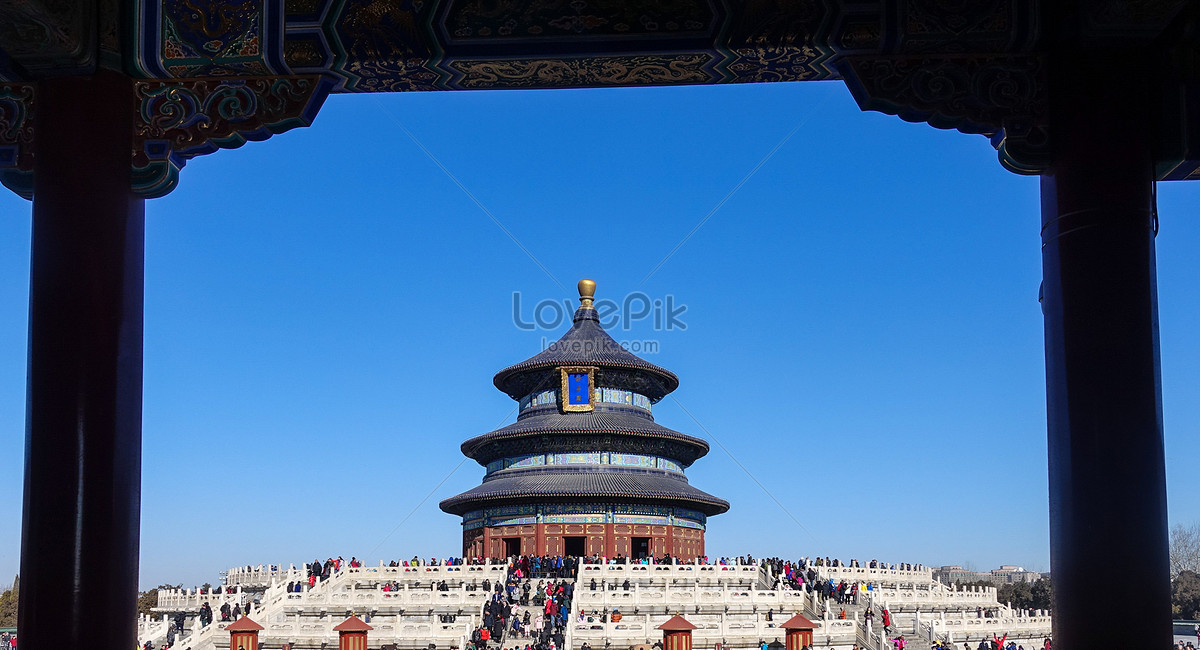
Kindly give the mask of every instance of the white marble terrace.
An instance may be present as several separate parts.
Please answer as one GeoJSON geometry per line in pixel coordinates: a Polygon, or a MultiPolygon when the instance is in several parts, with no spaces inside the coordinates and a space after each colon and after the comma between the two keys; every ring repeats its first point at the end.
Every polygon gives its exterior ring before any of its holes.
{"type": "MultiPolygon", "coordinates": [[[[777,626],[798,611],[815,622],[814,641],[818,646],[847,650],[856,643],[868,650],[890,648],[889,637],[903,633],[911,641],[968,641],[1005,633],[1031,647],[1050,631],[1050,618],[1041,611],[1030,617],[997,602],[994,587],[958,588],[935,581],[928,567],[909,570],[816,566],[820,578],[859,584],[862,591],[858,604],[823,603],[814,592],[774,588],[777,578],[759,565],[648,564],[580,564],[567,634],[567,647],[621,648],[662,639],[657,626],[679,613],[698,627],[693,634],[698,647],[720,643],[731,648],[754,648],[786,636],[777,626]],[[891,610],[894,624],[891,635],[883,636],[880,615],[884,606],[891,610]],[[875,624],[868,632],[862,614],[870,607],[876,612],[875,624]],[[987,609],[999,615],[989,619],[978,614],[987,609]],[[611,621],[613,611],[621,612],[620,621],[611,621]],[[847,619],[838,619],[841,608],[847,609],[847,619]]],[[[264,628],[259,643],[272,648],[287,643],[300,650],[336,647],[337,635],[332,628],[353,613],[370,619],[369,647],[393,644],[402,649],[462,647],[482,618],[482,607],[488,595],[480,585],[505,581],[507,565],[377,566],[346,568],[309,588],[303,567],[260,566],[231,568],[226,574],[227,594],[202,594],[195,590],[160,591],[157,610],[164,617],[139,620],[139,639],[164,644],[169,617],[180,610],[194,614],[206,599],[216,613],[223,602],[236,603],[264,628]],[[447,591],[436,588],[444,580],[447,591]]],[[[228,650],[229,636],[220,620],[200,630],[193,615],[187,633],[176,640],[175,648],[195,650],[228,650]]]]}

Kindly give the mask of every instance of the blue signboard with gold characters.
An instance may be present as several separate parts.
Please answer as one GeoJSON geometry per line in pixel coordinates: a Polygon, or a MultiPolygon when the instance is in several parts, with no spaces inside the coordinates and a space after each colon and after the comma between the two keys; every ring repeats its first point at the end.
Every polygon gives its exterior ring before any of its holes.
{"type": "Polygon", "coordinates": [[[579,412],[590,411],[594,410],[595,387],[594,383],[595,367],[560,367],[562,385],[561,390],[562,410],[568,412],[572,411],[579,412]]]}

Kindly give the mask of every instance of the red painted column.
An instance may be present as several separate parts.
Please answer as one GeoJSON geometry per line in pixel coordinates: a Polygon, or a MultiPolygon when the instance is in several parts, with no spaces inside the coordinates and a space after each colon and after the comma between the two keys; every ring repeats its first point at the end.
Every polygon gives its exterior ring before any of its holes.
{"type": "Polygon", "coordinates": [[[130,192],[131,145],[135,110],[130,78],[104,71],[93,77],[63,77],[39,81],[37,89],[26,434],[19,609],[20,644],[24,650],[58,650],[84,648],[134,648],[136,642],[141,460],[144,204],[130,192]]]}
{"type": "Polygon", "coordinates": [[[1051,569],[1054,586],[1054,647],[1128,649],[1172,646],[1164,451],[1159,359],[1155,245],[1156,216],[1151,145],[1154,139],[1154,114],[1145,98],[1157,96],[1149,72],[1126,52],[1098,52],[1075,46],[1068,38],[1052,53],[1049,89],[1053,160],[1042,180],[1042,245],[1047,391],[1051,569]],[[1138,615],[1123,623],[1120,635],[1096,622],[1095,598],[1112,586],[1097,568],[1120,557],[1123,592],[1137,595],[1138,615]]]}

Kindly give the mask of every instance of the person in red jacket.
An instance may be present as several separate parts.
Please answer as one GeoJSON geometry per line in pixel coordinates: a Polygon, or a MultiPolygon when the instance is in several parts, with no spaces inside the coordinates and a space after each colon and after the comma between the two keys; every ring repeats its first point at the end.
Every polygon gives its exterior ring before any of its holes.
{"type": "Polygon", "coordinates": [[[891,619],[889,610],[886,608],[884,608],[882,614],[882,621],[884,628],[885,635],[890,633],[891,619]]]}

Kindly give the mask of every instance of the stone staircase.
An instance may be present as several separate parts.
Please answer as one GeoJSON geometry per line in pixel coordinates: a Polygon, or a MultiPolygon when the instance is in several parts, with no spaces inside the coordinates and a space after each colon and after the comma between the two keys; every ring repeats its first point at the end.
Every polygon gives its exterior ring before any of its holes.
{"type": "MultiPolygon", "coordinates": [[[[577,614],[578,586],[576,579],[559,575],[555,572],[548,571],[529,577],[519,579],[512,596],[519,601],[524,591],[524,586],[529,585],[530,597],[526,605],[514,604],[512,617],[519,617],[523,620],[525,613],[529,612],[530,624],[524,627],[521,635],[514,635],[510,617],[499,645],[500,650],[511,650],[523,648],[536,642],[541,629],[537,624],[539,617],[543,617],[544,627],[544,604],[539,604],[539,585],[544,586],[545,582],[564,583],[572,586],[571,610],[568,614],[565,637],[570,639],[570,623],[577,614]]],[[[505,581],[506,586],[513,578],[511,571],[505,581]]],[[[569,641],[566,645],[570,647],[569,641]]]]}
{"type": "MultiPolygon", "coordinates": [[[[573,612],[572,649],[586,641],[592,648],[609,647],[622,648],[661,640],[663,634],[656,628],[672,616],[680,613],[698,628],[693,633],[693,647],[708,647],[718,644],[731,648],[757,648],[762,644],[785,639],[785,631],[779,626],[797,612],[812,607],[812,596],[801,591],[772,589],[776,582],[769,571],[756,565],[607,565],[596,567],[584,565],[576,592],[578,609],[610,613],[608,620],[598,617],[592,621],[578,622],[578,610],[573,612]],[[616,608],[623,616],[619,622],[612,622],[611,613],[616,608]],[[597,579],[597,589],[590,587],[593,576],[597,579]]],[[[821,620],[817,617],[818,630],[814,639],[829,639],[833,644],[849,649],[856,639],[854,621],[821,620]]]]}

